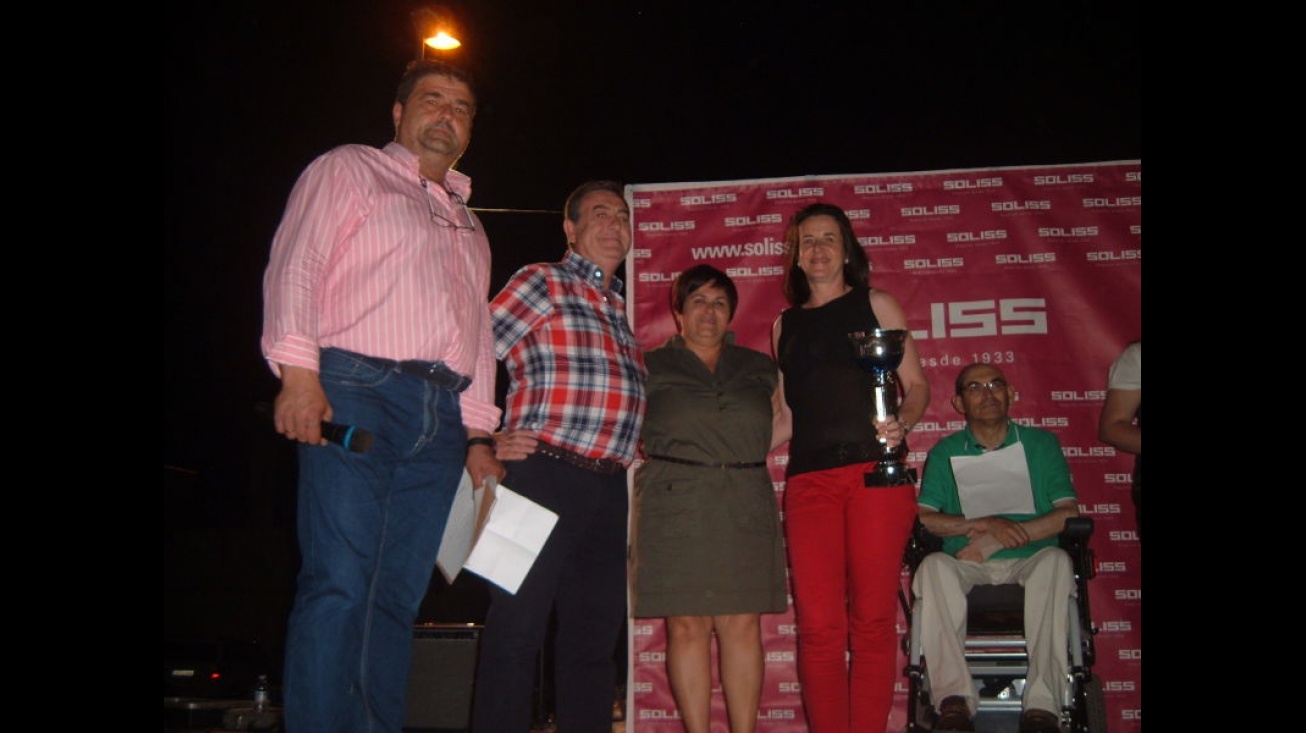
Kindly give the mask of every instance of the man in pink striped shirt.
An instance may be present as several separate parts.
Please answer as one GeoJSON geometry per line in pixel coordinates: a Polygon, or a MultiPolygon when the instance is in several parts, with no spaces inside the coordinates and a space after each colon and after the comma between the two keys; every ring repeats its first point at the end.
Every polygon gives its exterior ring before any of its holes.
{"type": "Polygon", "coordinates": [[[494,400],[495,354],[487,303],[491,253],[483,227],[465,202],[470,195],[470,177],[453,169],[469,142],[477,102],[468,73],[444,62],[415,61],[400,80],[392,110],[395,139],[383,147],[343,144],[312,161],[296,182],[275,235],[265,276],[262,353],[282,384],[275,401],[275,429],[299,444],[298,541],[302,562],[289,621],[284,672],[284,708],[287,733],[400,733],[405,719],[405,698],[415,619],[431,578],[446,519],[465,466],[476,484],[504,473],[488,439],[501,417],[494,400]],[[323,436],[324,420],[366,432],[371,441],[331,443],[323,436]]]}

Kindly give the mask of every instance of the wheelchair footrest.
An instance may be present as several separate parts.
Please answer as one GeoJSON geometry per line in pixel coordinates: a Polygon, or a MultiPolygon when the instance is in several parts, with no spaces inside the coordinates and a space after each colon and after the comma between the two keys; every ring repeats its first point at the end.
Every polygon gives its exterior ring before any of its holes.
{"type": "Polygon", "coordinates": [[[972,677],[991,676],[997,676],[1009,678],[1024,678],[1028,673],[1028,667],[1025,660],[975,660],[967,659],[967,668],[972,677]]]}
{"type": "Polygon", "coordinates": [[[1026,652],[1026,644],[1023,637],[1005,637],[972,637],[965,640],[965,649],[968,654],[973,649],[979,650],[990,649],[1001,649],[1018,651],[1022,654],[1026,652]]]}
{"type": "Polygon", "coordinates": [[[980,714],[987,712],[1004,712],[1002,711],[1014,712],[1018,714],[1022,711],[1022,701],[1019,699],[1010,700],[1006,699],[980,698],[977,708],[980,714]]]}

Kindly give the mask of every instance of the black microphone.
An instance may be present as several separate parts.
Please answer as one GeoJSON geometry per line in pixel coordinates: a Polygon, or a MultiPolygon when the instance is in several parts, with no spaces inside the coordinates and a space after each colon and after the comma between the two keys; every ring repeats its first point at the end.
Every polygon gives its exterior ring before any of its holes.
{"type": "MultiPolygon", "coordinates": [[[[366,452],[372,447],[373,435],[365,429],[350,425],[344,425],[326,421],[321,421],[321,436],[329,441],[337,444],[352,452],[366,452]]],[[[255,405],[255,411],[270,417],[274,416],[274,410],[269,403],[262,402],[255,405]]]]}
{"type": "Polygon", "coordinates": [[[372,447],[373,435],[364,429],[355,426],[338,424],[326,421],[321,421],[321,435],[329,441],[337,444],[352,452],[366,452],[372,447]]]}

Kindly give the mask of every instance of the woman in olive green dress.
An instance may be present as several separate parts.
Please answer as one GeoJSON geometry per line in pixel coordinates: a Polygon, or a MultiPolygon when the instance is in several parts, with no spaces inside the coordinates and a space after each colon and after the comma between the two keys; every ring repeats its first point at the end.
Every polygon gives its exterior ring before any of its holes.
{"type": "Polygon", "coordinates": [[[732,733],[750,733],[755,730],[764,670],[759,614],[787,611],[785,563],[778,505],[765,458],[773,446],[773,421],[776,415],[777,367],[768,354],[736,345],[728,327],[738,304],[737,290],[727,274],[706,264],[682,272],[673,286],[670,300],[679,332],[662,346],[645,353],[648,401],[642,436],[644,460],[635,473],[632,572],[633,616],[666,618],[668,679],[687,733],[707,733],[710,727],[712,670],[711,643],[715,632],[720,656],[719,671],[732,733]]]}

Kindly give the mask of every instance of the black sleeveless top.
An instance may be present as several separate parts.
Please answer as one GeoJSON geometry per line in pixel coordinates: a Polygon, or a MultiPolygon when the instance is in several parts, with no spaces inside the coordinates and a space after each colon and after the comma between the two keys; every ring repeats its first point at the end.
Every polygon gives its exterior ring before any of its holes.
{"type": "Polygon", "coordinates": [[[777,347],[777,360],[784,377],[785,399],[794,416],[786,476],[875,460],[881,455],[874,428],[873,376],[857,365],[847,334],[880,327],[869,302],[869,288],[861,287],[817,308],[790,307],[781,313],[781,332],[777,347]]]}

